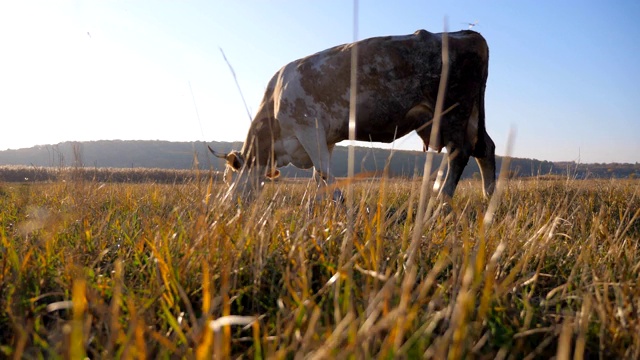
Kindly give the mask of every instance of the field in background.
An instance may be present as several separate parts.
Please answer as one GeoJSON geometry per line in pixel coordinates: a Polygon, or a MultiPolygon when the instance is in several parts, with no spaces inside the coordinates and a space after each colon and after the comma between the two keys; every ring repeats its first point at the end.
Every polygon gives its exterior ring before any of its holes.
{"type": "Polygon", "coordinates": [[[84,181],[127,183],[182,183],[196,181],[203,177],[211,177],[215,180],[220,180],[221,176],[220,172],[212,171],[177,169],[145,168],[97,168],[75,167],[48,167],[32,166],[10,165],[0,165],[0,182],[25,183],[41,182],[84,181]]]}
{"type": "Polygon", "coordinates": [[[0,183],[0,355],[15,358],[64,357],[117,358],[182,356],[188,358],[234,357],[273,358],[419,357],[444,358],[546,358],[553,356],[640,358],[640,201],[638,180],[514,180],[508,183],[490,222],[483,222],[488,205],[481,197],[479,182],[461,182],[449,212],[437,207],[425,222],[414,251],[410,253],[420,182],[407,180],[363,181],[354,184],[356,207],[352,222],[343,208],[327,200],[314,202],[315,192],[307,183],[268,184],[260,199],[244,207],[224,200],[223,188],[203,176],[181,184],[118,184],[72,178],[45,183],[0,183]],[[413,254],[416,266],[406,267],[408,256],[413,254]],[[353,231],[353,242],[343,241],[353,231]]]}

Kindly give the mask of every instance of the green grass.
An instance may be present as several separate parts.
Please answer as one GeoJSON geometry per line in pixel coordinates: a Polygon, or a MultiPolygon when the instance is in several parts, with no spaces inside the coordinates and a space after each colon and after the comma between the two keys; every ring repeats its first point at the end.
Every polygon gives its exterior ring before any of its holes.
{"type": "Polygon", "coordinates": [[[238,357],[253,358],[348,358],[430,357],[435,358],[545,358],[556,356],[639,358],[640,354],[640,215],[639,182],[625,180],[551,181],[534,179],[507,183],[491,222],[483,221],[489,205],[481,199],[479,182],[461,182],[449,212],[437,208],[414,238],[419,182],[404,180],[354,182],[354,215],[329,201],[314,201],[316,191],[304,182],[271,183],[253,204],[238,205],[224,199],[222,184],[192,181],[186,184],[120,184],[78,181],[26,184],[0,184],[0,356],[18,358],[212,358],[238,357]],[[414,249],[413,263],[408,260],[408,249],[414,249]]]}

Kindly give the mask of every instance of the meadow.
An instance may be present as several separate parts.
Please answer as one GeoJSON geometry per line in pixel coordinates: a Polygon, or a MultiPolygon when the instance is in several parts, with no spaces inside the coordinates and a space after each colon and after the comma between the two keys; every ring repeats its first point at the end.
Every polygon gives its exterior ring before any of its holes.
{"type": "Polygon", "coordinates": [[[421,180],[399,179],[366,179],[352,183],[353,204],[350,208],[327,200],[315,201],[315,187],[305,181],[270,183],[255,202],[243,205],[225,198],[224,186],[204,174],[186,182],[127,184],[76,179],[34,183],[0,183],[0,356],[19,359],[56,358],[277,358],[449,358],[508,359],[559,358],[640,358],[640,180],[513,179],[501,184],[500,194],[492,204],[482,199],[479,181],[462,181],[448,208],[431,202],[422,221],[416,222],[421,180]]]}

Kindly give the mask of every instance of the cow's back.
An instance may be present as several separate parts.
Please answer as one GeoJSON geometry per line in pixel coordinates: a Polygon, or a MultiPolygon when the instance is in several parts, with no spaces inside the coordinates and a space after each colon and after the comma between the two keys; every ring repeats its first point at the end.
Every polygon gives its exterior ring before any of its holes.
{"type": "MultiPolygon", "coordinates": [[[[302,125],[317,121],[322,123],[327,133],[327,141],[334,143],[346,139],[348,135],[348,118],[350,93],[351,52],[356,45],[358,54],[357,79],[358,84],[356,137],[360,140],[389,142],[415,129],[417,124],[405,121],[406,114],[419,103],[435,103],[442,67],[442,35],[420,30],[408,35],[375,37],[348,44],[339,45],[294,61],[281,68],[270,81],[260,110],[283,121],[290,121],[302,125]]],[[[462,93],[464,89],[477,88],[486,80],[486,68],[478,67],[479,62],[473,59],[488,58],[487,46],[481,35],[473,31],[449,32],[450,56],[452,62],[451,83],[455,85],[449,90],[451,97],[478,97],[462,93]]]]}

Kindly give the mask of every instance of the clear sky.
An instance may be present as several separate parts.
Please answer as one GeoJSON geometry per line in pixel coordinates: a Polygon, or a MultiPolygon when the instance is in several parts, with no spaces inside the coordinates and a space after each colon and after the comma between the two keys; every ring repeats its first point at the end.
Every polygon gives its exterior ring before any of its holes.
{"type": "MultiPolygon", "coordinates": [[[[250,122],[230,71],[221,54],[222,48],[234,69],[251,114],[256,111],[268,81],[279,68],[293,60],[353,39],[353,2],[345,0],[302,1],[267,0],[237,1],[29,1],[5,0],[0,2],[0,150],[71,141],[106,140],[243,141],[250,122]]],[[[473,29],[483,33],[490,47],[490,66],[486,97],[487,128],[497,145],[497,154],[504,155],[510,128],[516,131],[513,156],[555,161],[576,160],[583,162],[640,162],[640,0],[598,1],[577,0],[557,1],[359,1],[358,38],[411,33],[420,28],[440,33],[446,15],[450,32],[468,28],[467,23],[479,22],[473,29]]],[[[421,140],[414,133],[396,141],[395,148],[422,150],[421,140]]]]}

